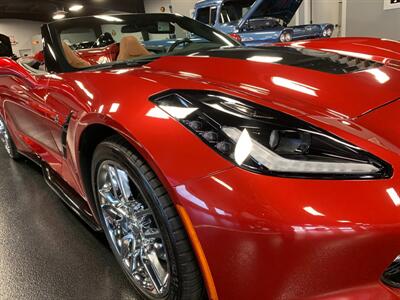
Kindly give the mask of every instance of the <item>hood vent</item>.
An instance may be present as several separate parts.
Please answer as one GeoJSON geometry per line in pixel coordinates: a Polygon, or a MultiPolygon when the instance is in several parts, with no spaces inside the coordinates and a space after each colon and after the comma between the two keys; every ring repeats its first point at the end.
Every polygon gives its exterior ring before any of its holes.
{"type": "Polygon", "coordinates": [[[378,68],[382,66],[384,66],[380,63],[376,62],[359,58],[337,54],[337,55],[330,57],[331,61],[340,65],[340,67],[344,73],[350,73],[374,68],[378,68]]]}
{"type": "Polygon", "coordinates": [[[382,67],[383,64],[369,60],[346,55],[346,53],[340,54],[332,52],[309,49],[298,47],[272,46],[267,47],[258,47],[248,48],[238,47],[201,51],[191,55],[192,57],[200,56],[215,57],[245,60],[262,63],[271,63],[291,66],[308,69],[333,74],[346,74],[376,68],[382,67]]]}

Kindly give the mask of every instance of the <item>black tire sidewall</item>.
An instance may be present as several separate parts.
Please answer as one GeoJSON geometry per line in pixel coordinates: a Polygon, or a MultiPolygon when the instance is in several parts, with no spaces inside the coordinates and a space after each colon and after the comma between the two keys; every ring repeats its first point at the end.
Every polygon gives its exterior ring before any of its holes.
{"type": "MultiPolygon", "coordinates": [[[[10,148],[10,152],[7,151],[7,149],[5,149],[8,155],[11,159],[16,160],[20,157],[20,155],[13,140],[11,134],[10,136],[10,131],[9,131],[6,123],[2,117],[0,117],[0,118],[4,125],[5,130],[7,133],[8,137],[8,141],[10,148]]],[[[3,144],[4,148],[6,148],[5,144],[4,146],[3,144]]]]}
{"type": "Polygon", "coordinates": [[[168,225],[168,219],[164,212],[157,196],[154,190],[149,182],[141,171],[139,167],[134,164],[124,148],[120,145],[109,142],[104,142],[97,147],[94,154],[92,162],[91,179],[94,199],[97,210],[97,214],[107,238],[109,244],[118,262],[137,292],[143,297],[147,299],[151,299],[138,288],[133,280],[129,275],[118,256],[118,254],[112,245],[112,242],[107,232],[107,228],[101,213],[97,190],[97,176],[98,170],[102,162],[109,160],[114,161],[121,165],[128,173],[131,178],[137,186],[152,210],[158,226],[161,232],[167,253],[170,267],[170,285],[168,294],[163,298],[153,298],[156,299],[177,299],[179,294],[179,277],[176,257],[178,257],[173,245],[175,243],[171,229],[168,225]]]}

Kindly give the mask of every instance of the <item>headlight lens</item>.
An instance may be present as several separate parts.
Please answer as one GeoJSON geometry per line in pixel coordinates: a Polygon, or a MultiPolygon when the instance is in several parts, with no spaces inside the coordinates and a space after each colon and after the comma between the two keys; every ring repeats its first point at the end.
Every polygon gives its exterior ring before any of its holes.
{"type": "Polygon", "coordinates": [[[150,98],[158,107],[185,126],[221,155],[241,167],[251,171],[272,175],[289,177],[339,179],[364,178],[386,178],[391,176],[393,170],[387,163],[355,146],[337,137],[294,117],[265,107],[223,94],[214,92],[184,90],[167,92],[150,98]]]}

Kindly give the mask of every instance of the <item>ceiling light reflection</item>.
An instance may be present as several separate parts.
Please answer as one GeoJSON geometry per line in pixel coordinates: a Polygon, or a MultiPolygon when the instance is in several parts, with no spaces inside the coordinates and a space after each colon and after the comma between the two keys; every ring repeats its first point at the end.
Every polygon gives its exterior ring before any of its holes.
{"type": "Polygon", "coordinates": [[[114,113],[118,111],[120,104],[118,103],[112,103],[112,104],[109,111],[110,113],[114,113]]]}
{"type": "Polygon", "coordinates": [[[319,89],[298,82],[287,79],[280,77],[272,77],[272,81],[275,85],[283,87],[289,89],[305,94],[313,96],[317,96],[316,91],[319,89]]]}
{"type": "Polygon", "coordinates": [[[130,69],[119,69],[121,70],[116,70],[112,71],[112,73],[119,74],[123,74],[127,73],[131,71],[130,69]]]}
{"type": "Polygon", "coordinates": [[[228,213],[223,210],[218,208],[214,208],[216,213],[223,216],[232,216],[232,214],[228,213]]]}
{"type": "Polygon", "coordinates": [[[255,86],[243,83],[242,84],[241,82],[240,87],[247,90],[248,91],[265,95],[267,95],[271,92],[270,91],[264,88],[262,88],[255,86]]]}
{"type": "Polygon", "coordinates": [[[276,63],[282,60],[283,59],[282,57],[268,56],[253,56],[246,59],[249,61],[251,61],[263,63],[276,63]]]}
{"type": "Polygon", "coordinates": [[[96,15],[93,17],[100,19],[111,22],[122,22],[123,20],[119,18],[113,16],[107,15],[96,15]]]}
{"type": "Polygon", "coordinates": [[[201,78],[202,76],[198,74],[188,72],[180,71],[179,70],[179,74],[185,77],[197,78],[201,78]]]}
{"type": "Polygon", "coordinates": [[[87,89],[81,81],[75,80],[75,81],[78,86],[89,98],[93,100],[94,99],[94,95],[87,89]]]}
{"type": "Polygon", "coordinates": [[[187,190],[186,186],[182,185],[176,187],[176,192],[177,190],[178,194],[192,203],[202,208],[207,210],[209,209],[206,203],[202,200],[198,198],[187,190]]]}
{"type": "Polygon", "coordinates": [[[400,206],[400,198],[398,194],[394,188],[390,188],[386,190],[386,191],[390,197],[395,206],[398,207],[400,206]]]}
{"type": "Polygon", "coordinates": [[[390,80],[390,77],[383,71],[377,68],[372,69],[366,70],[364,71],[366,72],[372,74],[379,83],[383,84],[390,80]]]}
{"type": "Polygon", "coordinates": [[[310,214],[316,216],[324,216],[326,215],[316,210],[312,207],[311,206],[307,206],[307,207],[302,208],[305,209],[303,210],[310,214]]]}
{"type": "Polygon", "coordinates": [[[211,180],[212,178],[213,180],[227,189],[231,191],[233,191],[233,188],[229,185],[223,181],[213,176],[211,176],[211,180]]]}

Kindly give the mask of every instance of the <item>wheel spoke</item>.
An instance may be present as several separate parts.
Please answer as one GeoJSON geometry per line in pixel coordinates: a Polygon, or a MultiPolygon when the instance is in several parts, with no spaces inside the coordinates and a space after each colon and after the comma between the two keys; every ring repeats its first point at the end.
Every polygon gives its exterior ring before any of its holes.
{"type": "Polygon", "coordinates": [[[109,182],[111,185],[111,186],[113,193],[114,198],[120,200],[119,193],[118,193],[120,189],[119,188],[118,181],[116,173],[116,169],[113,167],[115,166],[107,165],[107,170],[109,178],[109,182]]]}
{"type": "Polygon", "coordinates": [[[110,193],[112,188],[107,184],[105,184],[99,191],[100,195],[103,199],[104,200],[111,205],[115,206],[116,205],[120,202],[119,200],[114,198],[113,193],[110,193]]]}
{"type": "Polygon", "coordinates": [[[147,208],[148,209],[143,209],[135,212],[134,214],[135,216],[138,220],[142,220],[147,216],[152,214],[152,211],[151,210],[147,208]]]}
{"type": "Polygon", "coordinates": [[[138,259],[140,256],[140,249],[134,249],[131,255],[131,261],[130,270],[132,273],[133,274],[137,272],[137,266],[139,261],[138,259]]]}
{"type": "Polygon", "coordinates": [[[125,171],[118,169],[117,170],[116,174],[118,186],[122,194],[123,199],[127,202],[129,201],[132,195],[131,188],[130,188],[128,175],[125,171]]]}
{"type": "Polygon", "coordinates": [[[165,270],[160,261],[155,251],[153,250],[148,252],[145,250],[143,251],[146,253],[142,253],[142,262],[144,266],[148,276],[157,291],[157,292],[161,293],[162,292],[167,281],[169,277],[169,275],[165,270]]]}
{"type": "Polygon", "coordinates": [[[161,238],[161,234],[158,229],[153,228],[149,228],[151,229],[146,230],[143,234],[146,239],[150,239],[161,238]]]}
{"type": "Polygon", "coordinates": [[[115,222],[119,222],[123,219],[121,217],[112,205],[108,205],[106,204],[101,206],[103,213],[107,219],[108,218],[109,218],[115,221],[115,222]]]}
{"type": "Polygon", "coordinates": [[[133,235],[133,234],[130,233],[122,237],[121,242],[121,249],[120,253],[123,260],[129,260],[130,257],[132,253],[132,251],[135,247],[135,239],[133,235]]]}

